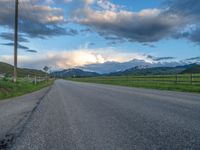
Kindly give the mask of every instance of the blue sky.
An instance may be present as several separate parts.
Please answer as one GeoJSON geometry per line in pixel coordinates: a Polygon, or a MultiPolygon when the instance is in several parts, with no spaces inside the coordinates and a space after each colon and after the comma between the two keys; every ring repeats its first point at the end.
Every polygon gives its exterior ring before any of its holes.
{"type": "MultiPolygon", "coordinates": [[[[19,0],[20,23],[19,27],[21,39],[19,43],[21,47],[19,50],[19,66],[24,67],[41,68],[45,65],[48,65],[55,69],[61,69],[75,67],[82,67],[89,64],[102,64],[111,61],[123,63],[135,59],[143,60],[147,62],[156,63],[152,58],[151,61],[149,55],[157,58],[172,57],[164,61],[178,61],[200,56],[200,24],[199,19],[200,7],[200,3],[193,0],[112,0],[23,0],[19,0]],[[183,9],[188,6],[191,8],[183,9]]],[[[0,61],[8,62],[12,64],[13,60],[13,51],[12,40],[14,13],[14,0],[2,0],[0,3],[0,32],[1,42],[0,61]]]]}

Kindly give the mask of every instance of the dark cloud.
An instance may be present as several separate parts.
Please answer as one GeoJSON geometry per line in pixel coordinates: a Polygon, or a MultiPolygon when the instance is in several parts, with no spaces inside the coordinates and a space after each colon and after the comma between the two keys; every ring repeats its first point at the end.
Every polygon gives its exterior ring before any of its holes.
{"type": "Polygon", "coordinates": [[[182,15],[186,15],[192,17],[192,20],[194,16],[195,17],[199,18],[200,16],[199,17],[200,11],[200,1],[198,0],[167,0],[167,2],[166,2],[169,6],[169,11],[182,14],[182,15]]]}
{"type": "MultiPolygon", "coordinates": [[[[108,4],[101,0],[101,4],[99,3],[88,4],[84,7],[75,10],[74,17],[74,22],[87,26],[97,32],[107,40],[111,40],[110,44],[112,45],[117,43],[116,41],[108,38],[114,36],[132,42],[151,43],[165,38],[186,38],[190,40],[199,44],[200,43],[199,30],[198,28],[200,23],[200,1],[192,0],[166,0],[167,6],[162,9],[144,9],[138,12],[130,11],[124,9],[110,2],[108,4]],[[196,25],[196,29],[190,30],[191,25],[196,25]]],[[[147,46],[154,47],[153,45],[145,45],[147,46]]]]}
{"type": "MultiPolygon", "coordinates": [[[[37,51],[35,50],[29,49],[29,47],[19,44],[18,43],[18,48],[26,51],[27,52],[33,53],[37,53],[37,51]]],[[[14,47],[14,43],[4,43],[0,45],[10,46],[14,47]]]]}
{"type": "Polygon", "coordinates": [[[195,30],[190,33],[188,33],[189,35],[189,39],[194,42],[200,45],[200,26],[198,26],[195,30]]]}
{"type": "MultiPolygon", "coordinates": [[[[28,50],[29,48],[20,44],[18,44],[18,47],[19,49],[28,50]]],[[[0,45],[3,45],[8,46],[12,46],[13,48],[14,44],[15,43],[5,43],[0,45]]]]}
{"type": "MultiPolygon", "coordinates": [[[[92,3],[90,1],[76,0],[78,1],[64,0],[55,1],[51,0],[31,0],[29,1],[21,1],[20,3],[19,26],[20,32],[25,34],[32,38],[34,37],[45,38],[53,36],[65,35],[74,36],[79,33],[91,33],[95,31],[106,39],[110,45],[127,41],[133,42],[150,43],[166,38],[186,38],[200,45],[200,1],[196,0],[165,0],[166,8],[162,9],[146,9],[136,12],[128,10],[115,4],[110,1],[99,0],[92,3]],[[85,29],[78,31],[74,29],[65,28],[68,22],[74,22],[85,26],[85,29]],[[62,8],[54,7],[57,5],[51,5],[57,3],[58,5],[64,2],[67,3],[71,2],[74,9],[74,11],[65,10],[62,8]],[[70,17],[67,22],[64,14],[65,11],[68,11],[70,17]]],[[[14,24],[14,0],[0,0],[0,25],[9,28],[13,28],[14,24]]],[[[10,39],[13,37],[4,35],[1,38],[10,39]]],[[[150,44],[144,46],[155,47],[150,44]]],[[[24,42],[25,42],[25,39],[20,39],[24,42]]]]}
{"type": "Polygon", "coordinates": [[[148,43],[143,43],[144,46],[149,46],[147,47],[155,48],[156,46],[152,44],[148,43]]]}
{"type": "Polygon", "coordinates": [[[186,59],[188,61],[193,61],[197,60],[200,61],[200,56],[196,57],[194,57],[186,59]]]}
{"type": "MultiPolygon", "coordinates": [[[[0,34],[0,37],[3,39],[11,41],[14,41],[14,34],[9,32],[4,32],[0,34]]],[[[18,36],[18,41],[21,42],[29,42],[29,41],[24,35],[20,34],[18,36]]]]}
{"type": "Polygon", "coordinates": [[[99,32],[99,34],[105,38],[105,39],[109,41],[107,44],[107,45],[111,45],[111,46],[116,44],[123,43],[126,41],[125,38],[113,35],[107,35],[107,33],[103,32],[99,32]]]}
{"type": "MultiPolygon", "coordinates": [[[[33,53],[37,53],[37,50],[35,50],[29,49],[29,47],[19,44],[18,43],[18,48],[26,51],[27,52],[33,53]]],[[[14,43],[5,43],[3,44],[0,45],[10,46],[14,47],[14,43]]]]}
{"type": "Polygon", "coordinates": [[[176,58],[174,57],[157,57],[149,55],[147,55],[147,58],[152,59],[154,61],[161,61],[172,60],[176,58]]]}
{"type": "Polygon", "coordinates": [[[96,43],[91,42],[87,45],[92,46],[96,45],[94,44],[96,43]]]}
{"type": "Polygon", "coordinates": [[[138,12],[129,11],[125,10],[118,11],[101,9],[97,11],[91,6],[89,7],[85,7],[76,11],[75,15],[76,15],[74,20],[75,22],[83,25],[88,26],[97,31],[101,36],[105,37],[106,40],[111,40],[107,37],[114,36],[121,39],[125,39],[132,42],[136,42],[135,41],[144,43],[145,42],[152,42],[160,40],[163,38],[170,37],[172,33],[176,32],[177,28],[181,26],[185,22],[185,18],[181,16],[177,15],[172,15],[168,13],[164,13],[164,10],[156,9],[145,9],[138,12]],[[76,18],[79,17],[79,19],[76,18]]]}
{"type": "Polygon", "coordinates": [[[176,32],[173,36],[173,37],[178,38],[184,38],[189,39],[189,40],[198,44],[200,44],[200,7],[200,1],[198,0],[167,0],[167,4],[169,5],[169,10],[166,12],[173,14],[171,13],[180,15],[185,16],[185,17],[187,21],[184,27],[186,27],[181,29],[180,28],[180,32],[176,32]]]}
{"type": "Polygon", "coordinates": [[[33,53],[37,53],[37,51],[36,50],[32,50],[28,49],[27,52],[33,53]]]}
{"type": "Polygon", "coordinates": [[[21,25],[22,27],[20,31],[24,33],[27,33],[29,36],[30,37],[47,38],[45,37],[58,36],[63,35],[74,36],[78,34],[78,31],[77,31],[73,29],[66,29],[59,26],[55,24],[56,25],[45,25],[41,23],[37,23],[33,22],[32,23],[29,21],[24,21],[21,25]],[[30,26],[31,23],[31,27],[27,27],[30,26]]]}
{"type": "Polygon", "coordinates": [[[83,33],[93,33],[92,29],[88,28],[84,29],[81,29],[80,32],[83,33]]]}
{"type": "Polygon", "coordinates": [[[175,57],[158,57],[153,59],[156,61],[169,60],[175,59],[175,57]]]}
{"type": "MultiPolygon", "coordinates": [[[[73,36],[78,34],[78,32],[77,31],[73,29],[69,29],[63,26],[66,24],[64,17],[64,13],[63,9],[59,8],[51,7],[51,5],[50,4],[54,1],[44,0],[46,1],[36,0],[31,0],[29,1],[20,1],[19,4],[19,29],[21,33],[25,33],[26,34],[30,37],[32,38],[36,37],[43,38],[54,36],[65,35],[73,36]]],[[[14,26],[14,14],[15,4],[13,0],[1,0],[0,3],[0,25],[9,28],[13,28],[14,26]]],[[[4,38],[10,39],[12,37],[8,36],[4,38]]]]}

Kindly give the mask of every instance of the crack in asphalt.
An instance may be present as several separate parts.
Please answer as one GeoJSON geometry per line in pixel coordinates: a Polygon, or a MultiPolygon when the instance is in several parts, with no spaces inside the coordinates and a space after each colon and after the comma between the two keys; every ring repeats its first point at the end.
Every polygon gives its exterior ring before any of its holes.
{"type": "Polygon", "coordinates": [[[49,88],[39,100],[31,111],[27,112],[26,113],[23,118],[19,120],[17,124],[12,128],[7,133],[2,140],[1,138],[0,141],[0,150],[8,150],[12,148],[12,147],[15,143],[16,139],[20,137],[23,132],[25,127],[29,121],[30,121],[33,114],[36,110],[40,104],[41,102],[49,92],[51,89],[51,85],[49,88]]]}

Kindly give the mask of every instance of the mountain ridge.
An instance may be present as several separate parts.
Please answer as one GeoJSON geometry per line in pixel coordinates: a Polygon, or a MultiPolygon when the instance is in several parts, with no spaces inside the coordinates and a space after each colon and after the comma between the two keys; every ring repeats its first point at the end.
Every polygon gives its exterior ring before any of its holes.
{"type": "Polygon", "coordinates": [[[65,69],[61,71],[55,71],[51,73],[51,76],[58,77],[90,77],[97,76],[101,75],[95,72],[86,71],[76,68],[71,68],[69,69],[65,69]]]}
{"type": "Polygon", "coordinates": [[[181,74],[185,73],[184,71],[191,68],[191,67],[198,66],[197,64],[191,64],[187,65],[172,67],[158,67],[146,68],[134,67],[123,71],[115,72],[113,72],[106,75],[110,76],[114,76],[131,75],[168,75],[177,74],[181,74]]]}
{"type": "MultiPolygon", "coordinates": [[[[45,76],[46,73],[41,70],[34,69],[24,68],[17,68],[17,72],[19,77],[24,77],[28,75],[33,76],[45,76]]],[[[0,74],[5,74],[7,76],[12,76],[13,74],[13,66],[7,63],[1,62],[0,63],[0,74]]]]}

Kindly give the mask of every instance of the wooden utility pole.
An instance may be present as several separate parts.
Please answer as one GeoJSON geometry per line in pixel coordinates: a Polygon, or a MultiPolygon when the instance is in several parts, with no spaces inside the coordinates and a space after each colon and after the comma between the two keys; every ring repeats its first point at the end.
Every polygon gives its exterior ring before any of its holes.
{"type": "Polygon", "coordinates": [[[15,26],[14,30],[15,28],[14,39],[14,74],[13,81],[16,82],[17,80],[17,57],[18,43],[18,8],[19,0],[15,0],[15,26]]]}

